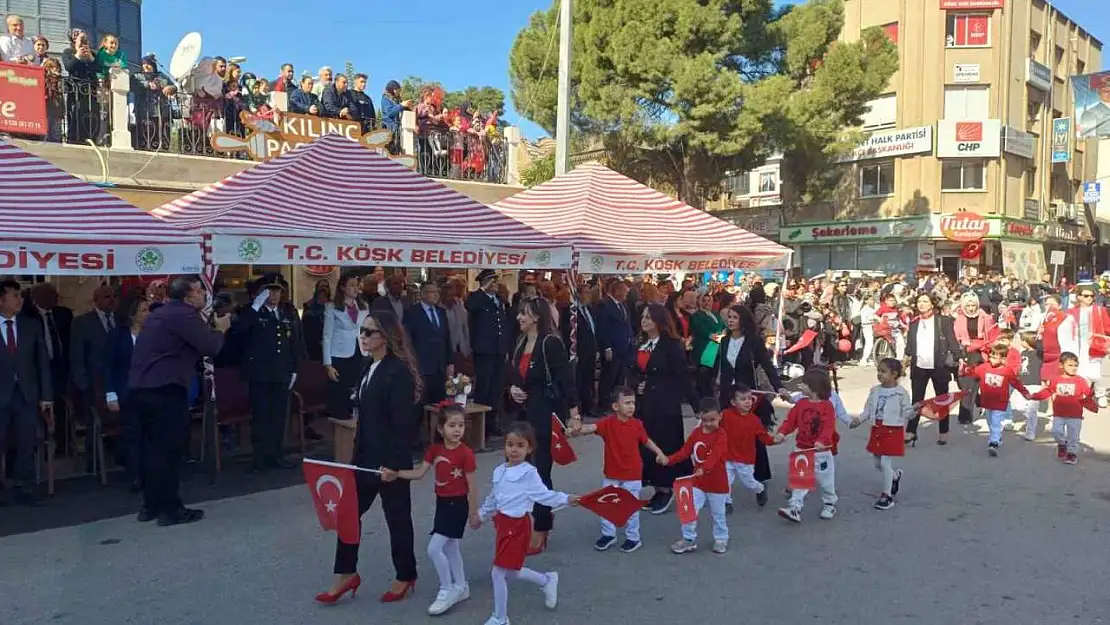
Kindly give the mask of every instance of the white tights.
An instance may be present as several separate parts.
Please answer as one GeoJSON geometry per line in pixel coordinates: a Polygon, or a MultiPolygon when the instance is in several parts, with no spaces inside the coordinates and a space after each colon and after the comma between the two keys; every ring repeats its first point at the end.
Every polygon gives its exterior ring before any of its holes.
{"type": "Polygon", "coordinates": [[[460,540],[450,538],[437,534],[433,534],[430,540],[427,551],[439,577],[441,590],[447,590],[453,587],[462,587],[467,585],[465,573],[459,545],[460,540]]]}
{"type": "Polygon", "coordinates": [[[883,485],[881,494],[890,495],[892,490],[895,471],[893,467],[891,456],[885,456],[873,455],[875,466],[881,472],[883,485]]]}
{"type": "Polygon", "coordinates": [[[493,615],[500,620],[508,619],[507,613],[508,593],[507,580],[522,580],[531,582],[541,587],[546,585],[549,580],[547,574],[537,572],[525,567],[516,571],[493,566],[491,572],[493,586],[494,606],[493,615]]]}

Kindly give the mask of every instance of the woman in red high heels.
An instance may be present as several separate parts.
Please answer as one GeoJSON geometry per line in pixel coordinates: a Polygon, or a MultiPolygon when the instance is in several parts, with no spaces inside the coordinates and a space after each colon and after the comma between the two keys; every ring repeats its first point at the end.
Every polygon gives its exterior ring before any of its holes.
{"type": "MultiPolygon", "coordinates": [[[[418,437],[418,402],[422,392],[422,381],[415,360],[409,351],[398,319],[391,312],[373,311],[365,320],[360,330],[359,349],[370,358],[356,387],[356,404],[359,410],[353,464],[364,467],[409,470],[413,468],[412,452],[418,437]]],[[[376,498],[380,497],[390,537],[391,551],[396,579],[381,597],[382,602],[400,601],[412,593],[417,575],[411,505],[410,481],[401,479],[384,479],[375,474],[356,472],[360,517],[369,509],[376,498]]],[[[334,566],[335,579],[330,589],[316,596],[317,602],[333,604],[349,591],[354,596],[362,582],[357,570],[359,544],[337,542],[334,566]]]]}

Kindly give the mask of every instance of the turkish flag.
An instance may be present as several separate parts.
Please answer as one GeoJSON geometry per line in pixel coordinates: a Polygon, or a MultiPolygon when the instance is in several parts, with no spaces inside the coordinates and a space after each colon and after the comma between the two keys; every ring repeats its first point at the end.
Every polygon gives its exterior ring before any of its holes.
{"type": "Polygon", "coordinates": [[[565,429],[562,423],[554,413],[551,417],[551,455],[554,462],[560,465],[567,465],[576,461],[577,457],[565,434],[565,429]]]}
{"type": "Polygon", "coordinates": [[[952,408],[958,405],[961,400],[967,395],[966,391],[958,391],[951,393],[943,394],[924,401],[919,411],[921,415],[927,418],[937,420],[947,418],[952,408]]]}
{"type": "Polygon", "coordinates": [[[987,332],[986,337],[981,340],[971,341],[965,350],[968,352],[980,352],[985,351],[988,347],[998,340],[1001,330],[997,325],[990,328],[987,332]]]}
{"type": "Polygon", "coordinates": [[[693,523],[697,521],[697,511],[694,501],[694,477],[691,475],[675,479],[673,483],[673,490],[675,499],[677,515],[681,524],[693,523]]]}
{"type": "Polygon", "coordinates": [[[315,508],[321,527],[327,531],[336,531],[339,540],[346,544],[358,544],[360,540],[360,526],[358,510],[358,498],[354,470],[348,465],[304,459],[302,466],[307,485],[309,486],[315,508]]]}
{"type": "Polygon", "coordinates": [[[617,526],[623,527],[633,515],[641,509],[642,502],[625,489],[615,486],[607,486],[600,489],[581,496],[579,500],[580,505],[617,526]]]}
{"type": "Polygon", "coordinates": [[[817,332],[811,329],[807,329],[802,334],[797,342],[784,351],[784,355],[788,355],[800,351],[813,343],[817,336],[817,332]]]}
{"type": "Polygon", "coordinates": [[[792,452],[789,457],[788,489],[793,490],[812,490],[816,487],[815,466],[815,449],[792,452]]]}

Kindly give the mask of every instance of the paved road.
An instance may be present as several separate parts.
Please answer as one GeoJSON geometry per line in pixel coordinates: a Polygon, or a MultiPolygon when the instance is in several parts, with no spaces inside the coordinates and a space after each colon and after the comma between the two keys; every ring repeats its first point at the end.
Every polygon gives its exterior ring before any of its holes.
{"type": "MultiPolygon", "coordinates": [[[[592,550],[598,532],[595,517],[577,509],[558,514],[550,552],[529,561],[532,568],[562,572],[559,609],[546,612],[539,591],[521,584],[511,588],[510,614],[518,625],[619,623],[738,622],[880,624],[1091,624],[1108,622],[1109,600],[1105,591],[1110,531],[1110,424],[1098,417],[1087,420],[1080,465],[1060,465],[1046,437],[1029,444],[1008,433],[1001,458],[988,459],[983,433],[954,431],[950,446],[936,447],[931,427],[903,462],[906,475],[897,507],[885,513],[870,508],[879,477],[864,449],[866,430],[844,432],[837,470],[840,507],[835,521],[818,521],[812,494],[802,526],[787,524],[768,509],[742,504],[731,518],[731,552],[720,557],[706,550],[675,557],[666,548],[679,535],[675,515],[644,518],[644,548],[632,555],[592,550]]],[[[489,574],[493,534],[488,528],[467,536],[463,548],[473,598],[436,620],[424,613],[436,590],[434,571],[421,551],[431,522],[431,483],[415,487],[421,577],[415,600],[385,607],[375,599],[391,578],[384,524],[377,506],[366,516],[362,557],[363,595],[332,608],[316,607],[310,598],[329,583],[333,537],[319,530],[303,485],[203,504],[209,516],[202,524],[172,528],[141,525],[126,517],[0,539],[0,623],[113,624],[344,624],[483,623],[491,611],[489,574]]],[[[557,487],[582,493],[598,486],[601,442],[590,438],[577,443],[579,463],[555,470],[557,487]]],[[[861,407],[873,375],[870,370],[850,370],[841,385],[850,412],[861,407]]],[[[773,504],[781,503],[786,449],[774,448],[773,504]]],[[[499,460],[496,453],[479,456],[479,472],[486,477],[499,460]]],[[[709,538],[708,518],[702,520],[703,541],[709,538]]]]}

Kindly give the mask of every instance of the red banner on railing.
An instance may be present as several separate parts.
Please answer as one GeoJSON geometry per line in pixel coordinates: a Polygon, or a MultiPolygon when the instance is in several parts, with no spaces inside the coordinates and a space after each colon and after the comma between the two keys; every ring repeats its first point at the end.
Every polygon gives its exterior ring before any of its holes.
{"type": "Polygon", "coordinates": [[[42,67],[18,64],[0,63],[0,132],[31,135],[47,135],[47,118],[45,94],[45,73],[42,67]]]}

